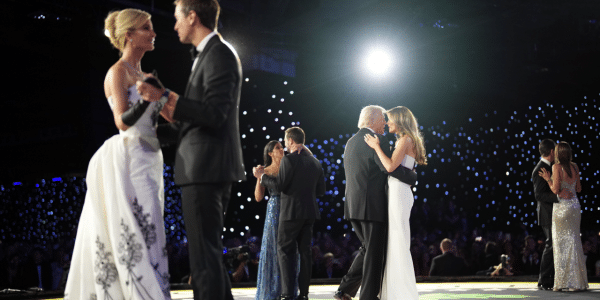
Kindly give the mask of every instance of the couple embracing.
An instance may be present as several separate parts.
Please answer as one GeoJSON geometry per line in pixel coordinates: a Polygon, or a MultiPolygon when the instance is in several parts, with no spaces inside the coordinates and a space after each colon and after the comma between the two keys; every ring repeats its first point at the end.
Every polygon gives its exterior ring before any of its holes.
{"type": "Polygon", "coordinates": [[[349,219],[361,243],[359,251],[348,272],[343,278],[334,298],[340,300],[348,300],[357,295],[360,286],[360,300],[388,299],[418,299],[413,265],[410,250],[410,234],[409,219],[414,199],[410,186],[416,183],[417,175],[414,169],[415,164],[426,165],[426,159],[423,139],[418,129],[418,125],[411,111],[402,105],[386,111],[381,107],[372,105],[362,109],[358,125],[360,129],[346,144],[344,155],[344,164],[346,179],[345,217],[349,219]],[[382,136],[386,125],[385,116],[387,114],[389,131],[398,137],[392,153],[386,138],[382,136]]]}
{"type": "Polygon", "coordinates": [[[104,88],[119,133],[105,142],[91,159],[86,176],[87,192],[82,211],[64,295],[64,299],[171,299],[164,219],[164,186],[161,144],[176,143],[174,178],[181,191],[182,208],[185,225],[194,299],[233,300],[229,278],[222,259],[223,248],[221,239],[224,216],[231,197],[232,184],[246,179],[239,130],[239,106],[242,77],[241,63],[234,49],[222,39],[217,29],[220,6],[217,0],[175,0],[175,29],[182,44],[193,44],[193,63],[185,92],[181,94],[169,91],[153,76],[142,72],[141,60],[145,53],[154,49],[155,34],[149,13],[131,8],[111,12],[104,22],[112,45],[119,50],[121,57],[107,72],[104,88]],[[159,114],[170,123],[158,126],[159,114]]]}

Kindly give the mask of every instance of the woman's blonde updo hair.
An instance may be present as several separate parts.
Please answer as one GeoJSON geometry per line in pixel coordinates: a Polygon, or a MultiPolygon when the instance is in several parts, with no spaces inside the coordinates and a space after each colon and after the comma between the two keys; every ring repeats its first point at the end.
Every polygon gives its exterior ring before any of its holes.
{"type": "Polygon", "coordinates": [[[144,11],[130,8],[117,11],[110,12],[105,21],[105,30],[108,31],[110,41],[114,47],[118,49],[121,53],[124,51],[127,40],[126,34],[139,28],[147,21],[151,18],[150,14],[144,11]]]}
{"type": "Polygon", "coordinates": [[[427,159],[424,144],[424,140],[421,133],[418,129],[418,124],[415,117],[409,109],[403,106],[399,106],[386,111],[386,114],[391,121],[395,123],[397,130],[397,137],[407,135],[411,138],[414,143],[416,155],[415,159],[418,164],[423,165],[427,165],[427,159]]]}

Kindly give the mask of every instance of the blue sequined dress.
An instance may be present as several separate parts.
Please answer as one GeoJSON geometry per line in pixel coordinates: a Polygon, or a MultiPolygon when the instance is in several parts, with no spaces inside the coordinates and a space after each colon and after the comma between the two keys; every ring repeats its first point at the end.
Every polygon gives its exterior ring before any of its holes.
{"type": "Polygon", "coordinates": [[[280,195],[279,191],[269,190],[270,196],[268,201],[264,226],[260,254],[257,281],[257,290],[255,300],[270,300],[279,299],[281,291],[281,283],[280,272],[277,255],[277,234],[279,221],[280,207],[280,195]]]}

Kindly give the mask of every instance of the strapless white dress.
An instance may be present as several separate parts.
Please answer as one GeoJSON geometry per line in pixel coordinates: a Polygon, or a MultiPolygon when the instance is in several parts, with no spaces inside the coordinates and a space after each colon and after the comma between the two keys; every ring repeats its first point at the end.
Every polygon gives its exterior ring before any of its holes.
{"type": "MultiPolygon", "coordinates": [[[[162,106],[158,101],[150,104],[140,119],[131,127],[110,138],[99,148],[90,161],[86,177],[87,191],[80,219],[64,297],[65,300],[110,299],[170,299],[169,277],[163,212],[164,204],[163,159],[156,133],[157,120],[162,106]]],[[[128,90],[128,99],[130,106],[141,98],[133,85],[128,90]]],[[[113,107],[112,99],[108,98],[109,104],[113,107]]]]}
{"type": "MultiPolygon", "coordinates": [[[[388,203],[389,217],[388,240],[386,262],[380,300],[409,299],[418,299],[415,274],[410,249],[411,238],[409,220],[414,201],[413,193],[409,185],[404,183],[389,175],[388,180],[388,203]]],[[[410,169],[414,168],[415,159],[406,154],[401,165],[410,169]]]]}

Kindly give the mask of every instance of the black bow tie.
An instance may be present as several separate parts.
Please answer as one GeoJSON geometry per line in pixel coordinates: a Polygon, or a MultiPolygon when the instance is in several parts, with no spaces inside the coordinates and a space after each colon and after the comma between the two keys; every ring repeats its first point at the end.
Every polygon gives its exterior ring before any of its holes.
{"type": "Polygon", "coordinates": [[[191,58],[193,60],[195,60],[197,56],[198,56],[200,52],[198,51],[197,51],[196,47],[193,46],[190,50],[191,58]]]}

